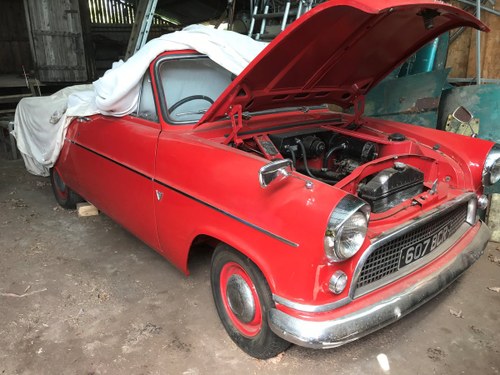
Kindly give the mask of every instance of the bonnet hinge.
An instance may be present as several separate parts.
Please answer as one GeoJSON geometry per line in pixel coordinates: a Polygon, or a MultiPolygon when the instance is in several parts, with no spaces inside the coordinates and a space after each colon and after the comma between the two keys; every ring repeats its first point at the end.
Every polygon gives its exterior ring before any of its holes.
{"type": "Polygon", "coordinates": [[[235,105],[230,107],[228,114],[230,118],[232,127],[232,131],[223,143],[228,144],[232,142],[236,145],[239,145],[244,142],[238,137],[238,132],[243,126],[243,122],[242,107],[239,103],[235,105]]]}

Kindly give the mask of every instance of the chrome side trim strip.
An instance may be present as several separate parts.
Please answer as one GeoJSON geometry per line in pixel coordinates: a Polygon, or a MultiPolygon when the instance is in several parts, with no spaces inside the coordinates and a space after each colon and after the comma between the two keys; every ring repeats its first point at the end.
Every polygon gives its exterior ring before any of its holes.
{"type": "Polygon", "coordinates": [[[201,204],[211,208],[216,211],[225,215],[264,234],[293,247],[299,247],[299,244],[296,243],[278,235],[260,227],[243,219],[193,196],[173,187],[140,172],[130,167],[97,152],[70,139],[66,138],[69,142],[85,150],[103,158],[136,174],[159,184],[164,187],[176,192],[201,204]]]}
{"type": "Polygon", "coordinates": [[[197,202],[229,217],[258,231],[266,235],[282,242],[290,246],[295,247],[299,247],[299,244],[298,244],[278,235],[247,221],[228,212],[199,199],[182,191],[175,188],[155,179],[154,178],[154,182],[155,182],[171,190],[176,192],[197,202]]]}
{"type": "Polygon", "coordinates": [[[73,140],[66,138],[64,139],[70,142],[70,143],[74,145],[106,160],[117,165],[126,169],[136,174],[149,180],[153,180],[153,178],[143,173],[124,164],[110,158],[104,155],[73,140]]]}
{"type": "Polygon", "coordinates": [[[479,231],[469,244],[444,267],[435,271],[423,279],[404,290],[356,311],[333,320],[321,321],[304,320],[287,314],[273,307],[268,313],[268,322],[273,332],[284,339],[295,344],[306,347],[327,349],[340,346],[353,341],[388,325],[406,315],[434,297],[442,291],[455,280],[479,258],[487,244],[491,234],[490,230],[484,223],[480,223],[479,231]]]}

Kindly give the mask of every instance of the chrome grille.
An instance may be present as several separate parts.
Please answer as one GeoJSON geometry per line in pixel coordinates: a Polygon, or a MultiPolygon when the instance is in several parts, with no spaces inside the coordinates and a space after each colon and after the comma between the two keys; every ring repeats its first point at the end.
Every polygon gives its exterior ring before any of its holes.
{"type": "MultiPolygon", "coordinates": [[[[403,250],[418,243],[424,237],[432,236],[438,233],[444,228],[449,225],[450,230],[449,234],[451,235],[456,232],[461,225],[466,221],[467,213],[467,204],[462,204],[454,209],[443,214],[427,222],[411,231],[407,232],[383,245],[375,250],[368,257],[360,273],[356,286],[357,289],[366,286],[398,271],[400,263],[400,259],[403,250]]],[[[432,252],[428,252],[424,257],[428,256],[432,252]]]]}

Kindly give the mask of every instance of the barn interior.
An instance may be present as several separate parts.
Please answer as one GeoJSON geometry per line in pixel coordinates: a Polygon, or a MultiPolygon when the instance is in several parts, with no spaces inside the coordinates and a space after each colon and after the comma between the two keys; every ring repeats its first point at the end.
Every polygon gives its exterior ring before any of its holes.
{"type": "MultiPolygon", "coordinates": [[[[90,84],[102,76],[117,60],[125,61],[151,40],[197,23],[234,31],[269,43],[293,22],[324,1],[308,0],[0,0],[0,374],[211,374],[256,373],[301,374],[310,370],[318,374],[499,374],[500,368],[500,182],[486,188],[489,205],[480,215],[493,232],[483,256],[462,277],[435,298],[397,322],[363,338],[334,349],[316,350],[295,346],[268,361],[252,358],[239,349],[225,332],[212,301],[210,282],[210,250],[201,245],[190,259],[189,277],[102,212],[88,217],[57,206],[48,177],[33,176],[26,169],[13,134],[16,107],[23,98],[47,96],[71,85],[90,84]]],[[[462,106],[474,115],[460,130],[461,134],[500,143],[500,9],[496,0],[458,0],[448,2],[480,18],[492,31],[483,34],[469,28],[456,29],[426,45],[392,73],[366,96],[365,115],[441,130],[459,132],[452,113],[462,106]]]]}

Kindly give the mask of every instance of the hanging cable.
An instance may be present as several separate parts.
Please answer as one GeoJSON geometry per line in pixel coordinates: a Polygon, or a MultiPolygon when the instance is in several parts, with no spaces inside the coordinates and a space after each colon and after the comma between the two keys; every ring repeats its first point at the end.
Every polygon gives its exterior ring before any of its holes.
{"type": "Polygon", "coordinates": [[[326,153],[324,157],[323,162],[322,170],[327,170],[328,166],[329,159],[330,159],[334,152],[341,150],[343,150],[347,148],[347,145],[344,141],[343,143],[337,146],[333,147],[326,153]]]}
{"type": "Polygon", "coordinates": [[[295,152],[292,147],[286,146],[286,150],[287,148],[290,152],[292,158],[292,162],[295,169],[296,167],[296,157],[295,152]]]}
{"type": "Polygon", "coordinates": [[[308,167],[306,152],[305,146],[303,144],[301,140],[297,138],[296,141],[298,144],[302,152],[303,159],[304,163],[304,167],[308,175],[313,178],[317,178],[311,172],[308,167]]]}

